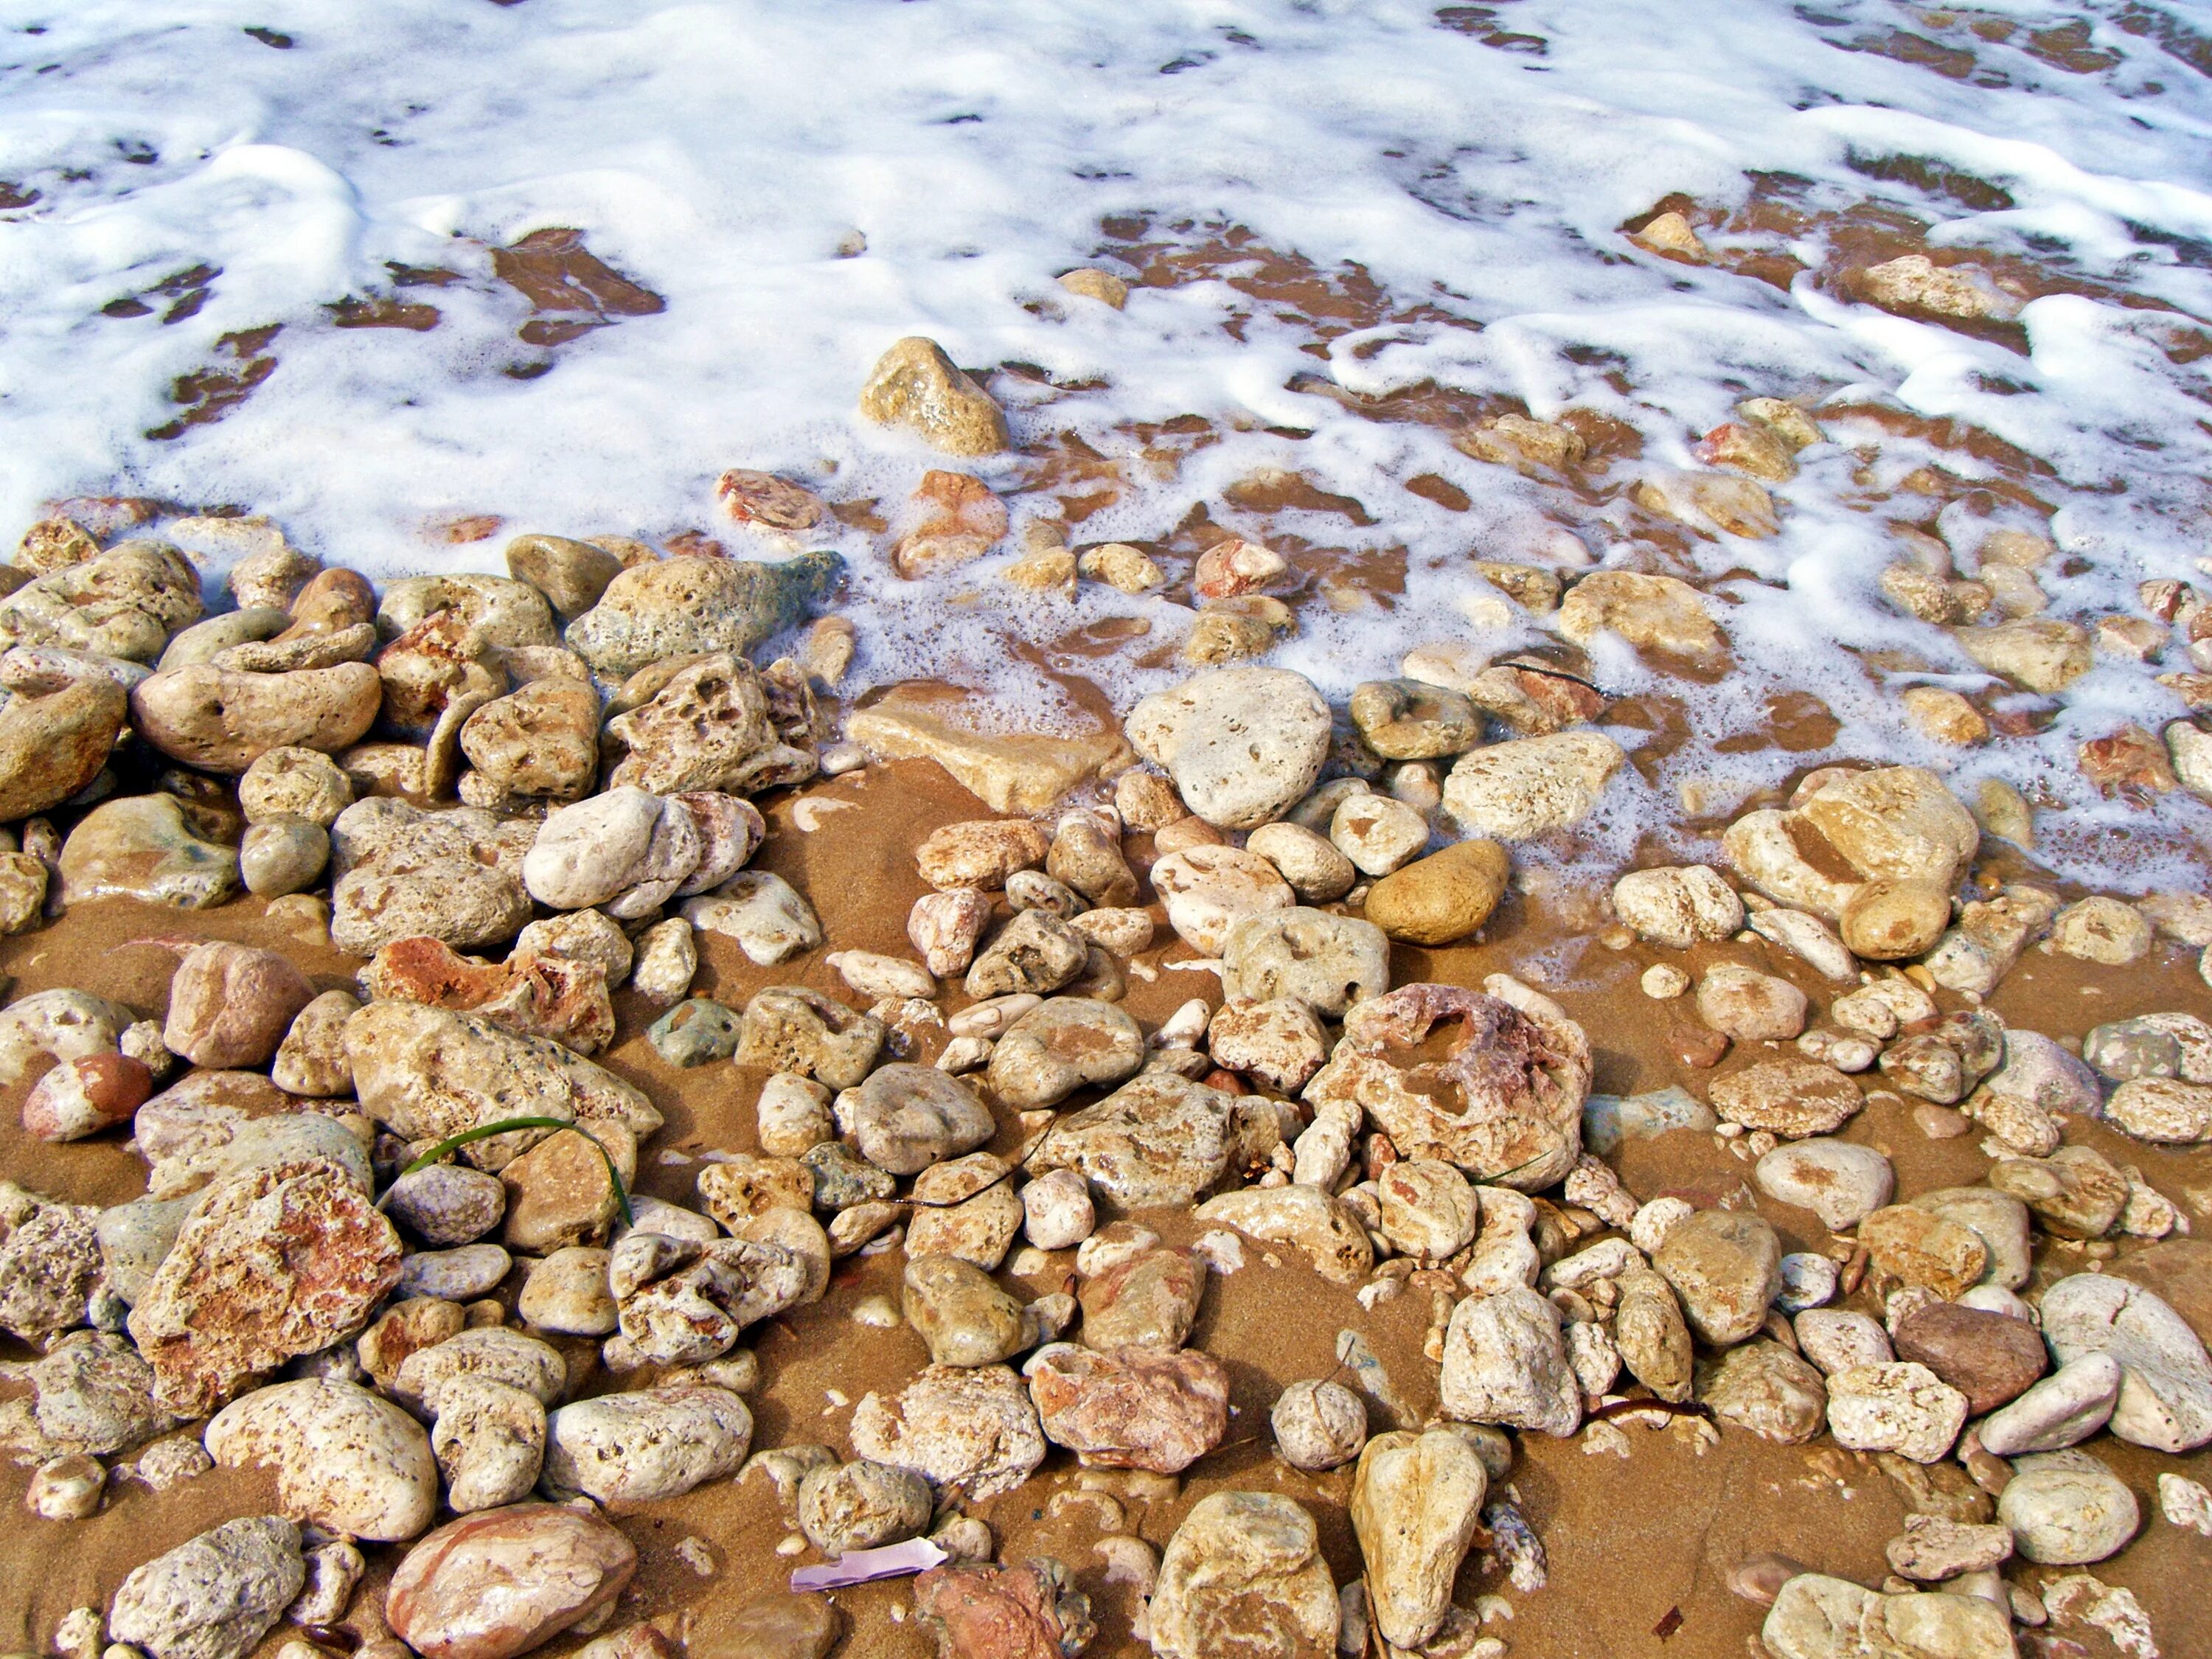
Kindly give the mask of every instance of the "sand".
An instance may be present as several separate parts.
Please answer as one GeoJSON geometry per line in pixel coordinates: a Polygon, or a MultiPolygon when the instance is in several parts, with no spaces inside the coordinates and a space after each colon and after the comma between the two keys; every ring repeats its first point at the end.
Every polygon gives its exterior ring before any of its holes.
{"type": "MultiPolygon", "coordinates": [[[[1726,1590],[1726,1571],[1746,1555],[1778,1550],[1820,1570],[1877,1583],[1908,1497],[1872,1460],[1828,1443],[1784,1449],[1730,1427],[1712,1443],[1687,1419],[1662,1431],[1627,1428],[1631,1456],[1585,1455],[1582,1442],[1521,1435],[1510,1483],[1549,1553],[1549,1586],[1523,1595],[1472,1556],[1457,1588],[1462,1607],[1486,1596],[1512,1653],[1552,1659],[1742,1655],[1762,1613],[1726,1590]]],[[[1360,1568],[1346,1513],[1351,1473],[1304,1475],[1272,1456],[1266,1413],[1285,1384],[1332,1372],[1338,1330],[1361,1331],[1417,1411],[1434,1407],[1437,1368],[1421,1356],[1431,1298],[1414,1289],[1370,1313],[1285,1250],[1250,1247],[1243,1269],[1209,1285],[1194,1340],[1230,1368],[1234,1414],[1227,1443],[1187,1474],[1174,1500],[1138,1501],[1118,1474],[1083,1472],[1060,1450],[1019,1491],[973,1510],[992,1525],[1005,1559],[1048,1553],[1069,1565],[1098,1609],[1097,1656],[1137,1655],[1130,1587],[1109,1583],[1096,1544],[1116,1522],[1162,1546],[1193,1501],[1223,1488],[1278,1491],[1309,1505],[1340,1583],[1360,1568]]],[[[801,834],[786,798],[768,809],[773,833],[758,860],[810,894],[836,946],[904,952],[904,914],[921,890],[911,850],[936,825],[986,813],[931,763],[907,763],[814,786],[806,798],[854,802],[801,834]]],[[[221,1520],[269,1506],[267,1476],[219,1470],[161,1495],[118,1481],[103,1513],[81,1523],[42,1522],[21,1509],[24,1474],[0,1474],[8,1522],[0,1549],[0,1648],[40,1651],[70,1607],[104,1605],[132,1566],[221,1520]]],[[[1394,951],[1393,979],[1477,983],[1485,973],[1553,963],[1546,983],[1591,1034],[1601,1091],[1704,1081],[1680,1070],[1663,1046],[1668,1016],[1638,991],[1636,977],[1660,952],[1609,950],[1515,897],[1479,943],[1441,951],[1394,951]]],[[[757,1326],[756,1448],[817,1440],[844,1450],[850,1410],[871,1389],[894,1389],[926,1361],[918,1336],[859,1326],[850,1315],[864,1297],[896,1294],[902,1256],[895,1252],[842,1263],[824,1300],[757,1326]]],[[[776,1553],[794,1530],[763,1476],[618,1514],[643,1561],[620,1617],[688,1616],[693,1655],[713,1656],[721,1621],[814,1557],[776,1553]]],[[[113,901],[81,907],[42,931],[0,943],[0,965],[24,991],[72,985],[158,1011],[174,958],[147,937],[229,938],[285,949],[322,989],[349,983],[350,960],[291,933],[249,900],[199,915],[113,901]]],[[[602,1061],[647,1091],[669,1120],[642,1159],[641,1190],[686,1200],[696,1167],[663,1154],[757,1150],[750,1107],[762,1078],[724,1065],[679,1074],[660,1064],[641,1036],[653,1012],[625,990],[618,1041],[602,1061]]],[[[2192,959],[2164,943],[2143,965],[2122,972],[2032,952],[1992,1002],[2007,1020],[2064,1038],[2112,1018],[2204,1003],[2192,959]]],[[[2147,1519],[2141,1538],[2097,1575],[2136,1591],[2169,1656],[2204,1651],[2212,1626],[2192,1588],[2206,1543],[2157,1519],[2155,1475],[2172,1468],[2206,1479],[2212,1457],[2157,1457],[2101,1437],[2092,1445],[2134,1488],[2147,1519]]],[[[143,1164],[114,1137],[49,1148],[20,1132],[21,1085],[0,1101],[0,1176],[76,1202],[115,1203],[143,1190],[143,1164]]],[[[1989,1166],[1974,1135],[1930,1142],[1894,1097],[1871,1104],[1841,1133],[1893,1157],[1901,1195],[1981,1179],[1989,1166]]],[[[1674,1192],[1705,1205],[1747,1186],[1747,1168],[1706,1135],[1683,1132],[1624,1147],[1612,1160],[1640,1200],[1674,1192]]],[[[839,1591],[852,1656],[927,1654],[903,1582],[839,1591]]],[[[2142,1172],[2203,1224],[2212,1212],[2202,1155],[2151,1148],[2078,1123],[2068,1133],[2142,1172]]],[[[704,934],[697,991],[735,1004],[770,982],[842,990],[817,953],[779,969],[753,968],[725,939],[704,934]]],[[[1194,954],[1165,933],[1130,978],[1127,1006],[1149,1026],[1192,994],[1219,999],[1215,977],[1170,966],[1194,954]]],[[[399,1552],[378,1547],[347,1627],[378,1634],[382,1583],[399,1552]]],[[[1758,1200],[1789,1249],[1823,1249],[1827,1238],[1810,1214],[1758,1200]]],[[[1691,951],[1684,966],[1732,957],[1789,973],[1762,949],[1728,944],[1691,951]]],[[[2081,1269],[2087,1251],[2039,1249],[2039,1279],[2081,1269]]],[[[1185,1215],[1140,1216],[1172,1242],[1195,1234],[1185,1215]]],[[[1029,1295],[1061,1288],[1066,1252],[1049,1276],[1021,1285],[1029,1295]]],[[[1723,1071],[1756,1057],[1756,1047],[1729,1055],[1723,1071]]],[[[2014,1576],[2033,1584],[2057,1573],[2032,1568],[2014,1576]]],[[[2103,1638],[2073,1630],[2092,1655],[2103,1638]]]]}

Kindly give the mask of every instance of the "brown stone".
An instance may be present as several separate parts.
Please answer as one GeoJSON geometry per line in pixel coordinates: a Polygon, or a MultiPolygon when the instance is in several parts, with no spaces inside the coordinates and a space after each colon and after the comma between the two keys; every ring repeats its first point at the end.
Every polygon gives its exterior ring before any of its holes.
{"type": "Polygon", "coordinates": [[[1908,1285],[1924,1287],[1948,1299],[1956,1297],[1981,1279],[1989,1262],[1988,1244],[1971,1229],[1910,1205],[1895,1205],[1874,1212],[1861,1222],[1857,1236],[1876,1270],[1908,1285]]]}
{"type": "Polygon", "coordinates": [[[960,1562],[930,1570],[915,1580],[915,1601],[917,1615],[937,1632],[939,1659],[1058,1659],[1083,1651],[1096,1633],[1088,1599],[1060,1562],[1048,1557],[1037,1557],[1015,1566],[985,1562],[960,1562]]]}
{"type": "Polygon", "coordinates": [[[1942,1381],[1967,1395],[1970,1416],[1981,1417],[2017,1397],[2043,1376],[2048,1367],[2048,1354],[2039,1333],[2025,1321],[2004,1314],[1965,1307],[1947,1301],[1923,1307],[1900,1322],[1893,1337],[1898,1358],[1923,1364],[1942,1381]]]}
{"type": "Polygon", "coordinates": [[[123,725],[129,705],[121,687],[104,678],[94,676],[43,697],[16,696],[0,709],[0,822],[11,823],[58,805],[89,785],[104,767],[123,725]]]}
{"type": "Polygon", "coordinates": [[[1474,839],[1456,843],[1385,876],[1372,885],[1364,904],[1364,917],[1394,939],[1428,947],[1443,946],[1469,935],[1490,919],[1504,895],[1510,872],[1510,855],[1498,842],[1474,839]]]}

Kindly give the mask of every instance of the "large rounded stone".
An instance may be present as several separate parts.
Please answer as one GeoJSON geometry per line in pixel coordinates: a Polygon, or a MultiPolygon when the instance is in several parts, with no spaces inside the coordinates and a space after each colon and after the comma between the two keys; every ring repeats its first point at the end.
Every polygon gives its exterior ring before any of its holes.
{"type": "Polygon", "coordinates": [[[773,634],[800,620],[811,607],[828,597],[842,576],[844,561],[834,553],[816,550],[775,564],[714,557],[673,557],[632,567],[612,578],[598,603],[568,627],[565,641],[605,678],[621,679],[655,662],[687,654],[726,652],[742,656],[773,634]]]}
{"type": "Polygon", "coordinates": [[[2187,1451],[2212,1440],[2212,1364],[2203,1344],[2178,1313],[2157,1294],[2130,1281],[2106,1274],[2078,1273],[2059,1280],[2045,1294],[2040,1309],[2045,1338],[2062,1366],[2090,1353],[2104,1352],[2120,1364],[2124,1376],[2109,1426],[2117,1437],[2169,1454],[2187,1451]]]}
{"type": "Polygon", "coordinates": [[[226,1406],[209,1424],[204,1437],[208,1451],[219,1467],[271,1467],[276,1471],[279,1500],[288,1515],[332,1532],[373,1540],[410,1540],[427,1528],[437,1508],[438,1474],[428,1437],[408,1413],[363,1389],[326,1378],[290,1382],[253,1391],[226,1406]]]}
{"type": "Polygon", "coordinates": [[[665,1385],[643,1391],[603,1395],[571,1403],[549,1413],[542,1484],[549,1497],[567,1498],[581,1493],[604,1504],[645,1502],[681,1495],[702,1483],[736,1473],[749,1449],[752,1429],[751,1415],[741,1397],[723,1389],[694,1385],[665,1385]]]}
{"type": "Polygon", "coordinates": [[[2135,1534],[2140,1522],[2139,1506],[2131,1489],[2098,1459],[2076,1449],[2022,1455],[2015,1462],[2014,1476],[1999,1495],[1998,1518],[2013,1531],[2018,1553],[2030,1561],[2050,1565],[2084,1565],[2105,1559],[2122,1548],[2135,1534]]]}
{"type": "Polygon", "coordinates": [[[1764,1323],[1768,1308],[1781,1288],[1779,1242],[1771,1227],[1758,1216],[1731,1211],[1707,1210],[1695,1212],[1671,1230],[1653,1258],[1653,1265],[1680,1297],[1687,1319],[1702,1340],[1724,1347],[1748,1340],[1764,1323]]]}
{"type": "Polygon", "coordinates": [[[384,1611],[392,1631],[423,1659],[512,1659],[609,1607],[627,1586],[637,1564],[636,1550],[617,1528],[598,1516],[555,1504],[524,1504],[467,1516],[435,1530],[410,1550],[393,1574],[384,1611]]]}
{"type": "Polygon", "coordinates": [[[1429,948],[1449,945],[1473,933],[1492,917],[1503,896],[1511,872],[1506,849],[1495,842],[1472,838],[1406,865],[1379,880],[1370,888],[1364,907],[1364,918],[1392,939],[1429,948]]]}
{"type": "Polygon", "coordinates": [[[64,844],[60,860],[63,902],[69,906],[104,897],[122,896],[183,908],[205,908],[225,902],[240,890],[241,878],[238,854],[230,848],[204,839],[195,831],[175,796],[155,794],[120,798],[100,804],[80,821],[64,844]]]}
{"type": "Polygon", "coordinates": [[[1221,829],[1254,829],[1277,817],[1314,787],[1328,753],[1331,720],[1328,706],[1309,680],[1285,670],[1247,667],[1221,669],[1196,676],[1178,688],[1146,696],[1132,710],[1126,725],[1127,737],[1141,755],[1167,769],[1194,814],[1221,829]]]}
{"type": "Polygon", "coordinates": [[[0,822],[12,823],[59,805],[90,784],[104,767],[122,728],[128,705],[122,687],[105,677],[85,678],[46,696],[16,696],[0,708],[0,822]]]}
{"type": "Polygon", "coordinates": [[[300,747],[332,754],[362,739],[375,720],[383,692],[378,670],[366,663],[344,663],[330,667],[266,675],[198,664],[155,674],[131,693],[132,722],[142,736],[172,758],[204,770],[241,774],[265,751],[282,747],[300,747]]]}

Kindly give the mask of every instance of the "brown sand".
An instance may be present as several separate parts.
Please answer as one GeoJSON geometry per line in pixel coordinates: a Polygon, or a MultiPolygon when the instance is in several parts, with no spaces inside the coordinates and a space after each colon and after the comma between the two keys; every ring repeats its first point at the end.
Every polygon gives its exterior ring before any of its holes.
{"type": "MultiPolygon", "coordinates": [[[[1702,1451],[1686,1423],[1662,1431],[1630,1428],[1631,1458],[1584,1455],[1582,1442],[1521,1435],[1510,1481],[1549,1553],[1549,1587],[1524,1595],[1470,1557],[1456,1600],[1502,1595],[1513,1616],[1490,1626],[1522,1659],[1692,1659],[1744,1654],[1762,1613],[1726,1591],[1725,1571],[1745,1555],[1771,1550],[1871,1585],[1886,1573],[1881,1549],[1907,1511],[1907,1495],[1873,1461],[1829,1443],[1781,1449],[1733,1427],[1702,1451]]],[[[1415,1289],[1369,1313],[1287,1252],[1251,1248],[1245,1269],[1210,1284],[1194,1340],[1230,1367],[1234,1389],[1230,1443],[1194,1467],[1172,1503],[1120,1498],[1130,1526],[1158,1547],[1199,1497],[1237,1486],[1283,1492],[1310,1506],[1340,1583],[1360,1571],[1348,1519],[1349,1471],[1309,1477],[1271,1456],[1266,1413],[1285,1383],[1332,1372],[1337,1331],[1361,1330],[1417,1409],[1434,1405],[1437,1367],[1421,1356],[1431,1298],[1415,1289]]],[[[903,918],[921,890],[911,848],[938,824],[989,814],[933,764],[910,762],[817,785],[810,796],[855,803],[801,835],[786,799],[768,808],[773,834],[757,863],[787,877],[813,900],[834,945],[908,954],[903,918]]],[[[9,1468],[0,1479],[0,1649],[45,1652],[64,1613],[106,1603],[131,1567],[220,1521],[270,1505],[267,1476],[217,1471],[161,1495],[118,1482],[101,1515],[80,1523],[46,1523],[21,1508],[26,1475],[9,1468]]],[[[1393,977],[1472,983],[1501,969],[1541,979],[1591,1034],[1601,1091],[1707,1082],[1681,1070],[1664,1046],[1671,1010],[1641,995],[1636,977],[1660,952],[1610,951],[1516,897],[1476,945],[1431,952],[1398,948],[1393,977]]],[[[750,1332],[765,1379],[755,1399],[757,1448],[817,1440],[844,1450],[850,1407],[872,1389],[895,1389],[926,1361],[913,1332],[861,1328],[849,1316],[863,1297],[898,1294],[899,1254],[842,1263],[825,1298],[750,1332]]],[[[792,1533],[766,1480],[756,1475],[619,1516],[643,1560],[620,1620],[688,1613],[694,1654],[713,1658],[718,1626],[813,1555],[779,1556],[775,1546],[792,1533]],[[714,1571],[702,1577],[677,1553],[687,1537],[704,1540],[714,1571]]],[[[82,907],[42,931],[0,942],[0,969],[15,976],[15,993],[72,985],[158,1012],[174,957],[131,939],[182,935],[235,939],[284,949],[322,988],[349,985],[355,962],[266,918],[258,900],[198,915],[117,901],[82,907]]],[[[620,1041],[602,1060],[647,1092],[669,1119],[641,1161],[641,1190],[686,1201],[696,1166],[660,1163],[664,1149],[756,1151],[751,1105],[762,1078],[723,1066],[679,1074],[660,1064],[641,1036],[653,1011],[622,993],[620,1041]]],[[[2211,1544],[2158,1519],[2154,1480],[2166,1468],[2208,1480],[2212,1457],[2163,1458],[2101,1437],[2091,1448],[2130,1483],[2146,1516],[2140,1539],[2095,1573],[2140,1597],[2169,1659],[2212,1652],[2212,1620],[2197,1590],[2211,1544]]],[[[1095,1601],[1101,1658],[1148,1651],[1130,1637],[1133,1598],[1093,1551],[1106,1522],[1070,1455],[1058,1450],[1019,1491],[979,1508],[1007,1559],[1050,1553],[1067,1564],[1095,1601]]],[[[2012,1024],[2075,1038],[2100,1021],[2166,1008],[2208,1012],[2191,957],[2163,942],[2143,965],[2114,971],[2031,951],[1991,1005],[2012,1024]]],[[[143,1164],[113,1136],[50,1148],[21,1133],[21,1085],[0,1098],[0,1176],[74,1202],[116,1203],[143,1190],[143,1164]]],[[[1675,1192],[1705,1205],[1747,1185],[1748,1168],[1705,1135],[1683,1133],[1625,1148],[1613,1161],[1639,1200],[1675,1192]]],[[[1984,1176],[1978,1135],[1928,1141],[1895,1098],[1872,1104],[1842,1132],[1893,1157],[1901,1197],[1984,1176]]],[[[2137,1169],[2202,1225],[2212,1218],[2212,1178],[2203,1154],[2158,1149],[2077,1123],[2068,1135],[2137,1169]]],[[[845,1655],[927,1655],[903,1581],[836,1592],[853,1624],[845,1655]]],[[[848,995],[819,958],[761,970],[717,936],[703,935],[697,991],[737,1005],[764,984],[794,982],[848,995]]],[[[1219,996],[1212,975],[1159,969],[1131,974],[1127,1006],[1149,1027],[1191,995],[1219,996]]],[[[1784,974],[1825,1002],[1830,992],[1777,951],[1731,944],[1692,951],[1685,967],[1733,957],[1784,974]]],[[[379,1634],[382,1584],[399,1552],[382,1547],[348,1622],[363,1635],[379,1634]]],[[[1759,1200],[1790,1249],[1823,1249],[1828,1239],[1812,1216],[1759,1200]]],[[[2077,1270],[2107,1247],[2039,1249],[2038,1282],[2077,1270]]],[[[1183,1214],[1141,1218],[1173,1241],[1194,1233],[1183,1214]]],[[[1194,956],[1164,929],[1148,966],[1194,956]]],[[[2101,1635],[2067,1632],[2093,1659],[2112,1652],[2101,1635]]],[[[2014,1567],[2015,1580],[2040,1584],[2056,1571],[2014,1567]]],[[[1059,1274],[1021,1286],[1030,1295],[1061,1288],[1059,1274]]],[[[1122,1480],[1106,1472],[1090,1480],[1113,1495],[1122,1480]]],[[[542,1650],[551,1659],[580,1644],[571,1638],[542,1650]]]]}

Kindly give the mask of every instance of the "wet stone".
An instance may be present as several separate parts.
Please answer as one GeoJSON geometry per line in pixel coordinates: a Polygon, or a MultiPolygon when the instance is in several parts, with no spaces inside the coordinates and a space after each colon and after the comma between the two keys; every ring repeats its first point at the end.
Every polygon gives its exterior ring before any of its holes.
{"type": "Polygon", "coordinates": [[[461,1517],[435,1530],[410,1550],[393,1574],[385,1613],[394,1633],[424,1659],[511,1659],[611,1605],[635,1571],[636,1550],[616,1528],[599,1516],[555,1504],[532,1503],[499,1508],[461,1517]]]}
{"type": "Polygon", "coordinates": [[[118,1588],[107,1616],[111,1634],[158,1659],[244,1659],[299,1593],[305,1578],[299,1529],[289,1519],[264,1515],[225,1522],[135,1568],[118,1588]]]}

